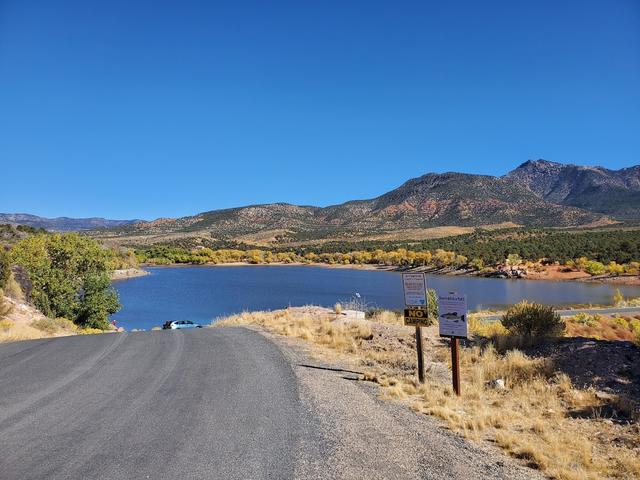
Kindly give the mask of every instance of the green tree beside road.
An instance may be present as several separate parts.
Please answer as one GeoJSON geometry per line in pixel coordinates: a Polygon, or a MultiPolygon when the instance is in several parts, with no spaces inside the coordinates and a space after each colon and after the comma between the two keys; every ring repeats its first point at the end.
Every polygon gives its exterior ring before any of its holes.
{"type": "Polygon", "coordinates": [[[106,273],[91,274],[86,277],[79,299],[77,311],[77,315],[75,321],[83,327],[105,329],[108,325],[108,316],[118,311],[120,307],[117,294],[110,284],[110,279],[106,273]]]}
{"type": "Polygon", "coordinates": [[[65,234],[42,234],[21,240],[11,249],[11,261],[26,268],[32,287],[30,299],[41,312],[52,318],[61,317],[67,318],[82,326],[105,329],[109,327],[108,315],[116,312],[120,307],[116,293],[110,285],[109,276],[113,263],[113,252],[105,249],[94,240],[72,233],[65,234]]]}

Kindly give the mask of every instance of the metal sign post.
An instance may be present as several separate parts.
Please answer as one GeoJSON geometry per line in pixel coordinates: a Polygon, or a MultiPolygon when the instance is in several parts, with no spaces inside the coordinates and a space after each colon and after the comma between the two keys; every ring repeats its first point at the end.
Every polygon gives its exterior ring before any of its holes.
{"type": "Polygon", "coordinates": [[[450,338],[452,366],[452,380],[454,392],[459,396],[461,394],[460,379],[460,371],[459,338],[467,338],[468,334],[467,309],[466,295],[461,295],[451,291],[449,294],[438,296],[439,330],[440,336],[446,337],[450,338]]]}
{"type": "Polygon", "coordinates": [[[425,383],[426,372],[426,368],[424,360],[423,345],[422,327],[416,327],[415,330],[416,341],[417,357],[417,361],[418,377],[419,383],[425,383]]]}
{"type": "Polygon", "coordinates": [[[418,379],[420,383],[425,383],[426,369],[424,360],[422,326],[428,324],[427,295],[426,283],[424,274],[420,273],[402,273],[405,306],[404,315],[404,323],[408,326],[415,326],[415,332],[417,356],[418,379]]]}
{"type": "Polygon", "coordinates": [[[453,389],[457,396],[461,396],[460,379],[459,352],[459,338],[450,338],[451,349],[452,369],[452,377],[453,389]]]}

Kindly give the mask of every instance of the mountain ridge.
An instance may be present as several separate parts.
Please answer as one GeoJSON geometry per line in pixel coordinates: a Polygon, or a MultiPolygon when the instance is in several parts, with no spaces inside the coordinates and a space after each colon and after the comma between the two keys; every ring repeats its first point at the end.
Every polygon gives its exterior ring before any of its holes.
{"type": "Polygon", "coordinates": [[[614,170],[599,166],[583,166],[571,164],[563,164],[540,159],[525,162],[502,177],[522,184],[544,199],[556,204],[575,207],[611,216],[621,220],[636,219],[640,218],[640,165],[614,170]]]}
{"type": "Polygon", "coordinates": [[[27,225],[36,228],[42,228],[53,231],[74,231],[93,230],[99,228],[112,228],[128,224],[139,223],[143,221],[138,219],[132,220],[115,220],[98,217],[77,218],[65,217],[57,217],[51,218],[23,213],[0,213],[0,223],[4,223],[20,225],[27,225]]]}
{"type": "Polygon", "coordinates": [[[251,205],[202,212],[186,217],[157,219],[149,222],[123,221],[117,225],[101,225],[95,235],[107,238],[146,238],[161,241],[183,237],[239,241],[268,233],[277,242],[299,242],[307,240],[363,238],[368,235],[446,227],[482,227],[505,224],[533,227],[570,227],[607,225],[621,221],[640,220],[640,165],[618,170],[558,163],[540,159],[526,161],[503,176],[482,175],[454,172],[430,173],[410,179],[394,189],[370,199],[354,200],[324,207],[291,204],[283,202],[251,205]]]}
{"type": "MultiPolygon", "coordinates": [[[[252,205],[202,212],[192,216],[124,226],[113,231],[114,236],[153,237],[157,240],[187,236],[209,239],[243,241],[267,232],[279,243],[329,239],[348,240],[374,234],[387,234],[399,231],[412,231],[441,227],[481,227],[506,224],[534,227],[558,227],[597,226],[615,223],[614,216],[584,208],[556,203],[546,198],[552,189],[545,187],[545,181],[552,185],[553,169],[560,169],[564,165],[544,160],[530,160],[503,176],[480,175],[455,172],[430,173],[408,180],[395,189],[370,199],[354,200],[324,207],[295,205],[282,202],[252,205]],[[538,170],[548,175],[541,177],[538,170]]],[[[632,175],[636,167],[630,167],[632,175]]]]}

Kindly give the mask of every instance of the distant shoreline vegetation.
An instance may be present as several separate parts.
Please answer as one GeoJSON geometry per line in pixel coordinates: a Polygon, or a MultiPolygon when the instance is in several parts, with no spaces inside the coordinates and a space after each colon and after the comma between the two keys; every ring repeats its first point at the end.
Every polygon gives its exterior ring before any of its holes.
{"type": "Polygon", "coordinates": [[[261,248],[209,248],[201,245],[194,248],[165,245],[159,245],[136,250],[135,255],[139,262],[151,265],[171,265],[175,264],[208,265],[232,263],[265,264],[289,264],[293,263],[339,265],[372,265],[405,268],[423,267],[434,271],[459,270],[489,275],[505,269],[510,271],[543,269],[546,265],[557,264],[571,270],[587,272],[590,276],[640,274],[640,236],[637,231],[614,230],[616,231],[575,233],[547,231],[508,231],[482,232],[417,242],[362,242],[356,243],[332,242],[317,246],[297,247],[289,250],[284,247],[271,249],[261,248]]]}

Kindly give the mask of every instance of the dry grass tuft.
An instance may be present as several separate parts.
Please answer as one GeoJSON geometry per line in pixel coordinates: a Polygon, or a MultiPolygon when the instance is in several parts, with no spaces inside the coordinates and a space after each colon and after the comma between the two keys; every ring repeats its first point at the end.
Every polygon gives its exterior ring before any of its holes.
{"type": "Polygon", "coordinates": [[[9,301],[5,299],[2,288],[1,290],[0,288],[0,320],[4,319],[7,315],[12,312],[13,308],[13,306],[9,301]]]}
{"type": "Polygon", "coordinates": [[[402,315],[398,313],[389,311],[380,310],[374,312],[370,319],[370,321],[377,323],[391,325],[404,326],[404,320],[402,315]]]}
{"type": "Polygon", "coordinates": [[[21,287],[19,283],[15,279],[13,274],[11,274],[6,284],[4,294],[13,299],[20,301],[24,301],[25,297],[21,287]]]}
{"type": "Polygon", "coordinates": [[[342,322],[335,321],[328,316],[314,317],[307,315],[295,316],[288,310],[273,312],[246,312],[215,322],[215,326],[236,325],[240,324],[259,325],[267,328],[272,332],[286,336],[299,338],[328,348],[332,350],[344,353],[356,353],[363,340],[371,338],[372,333],[369,323],[363,320],[358,321],[342,322]]]}
{"type": "Polygon", "coordinates": [[[31,322],[31,326],[46,333],[53,334],[65,331],[71,333],[76,332],[78,329],[74,323],[64,318],[59,318],[53,319],[46,317],[41,317],[31,322]]]}
{"type": "Polygon", "coordinates": [[[9,330],[13,327],[14,323],[12,320],[6,319],[4,319],[4,318],[0,320],[0,331],[1,331],[5,332],[9,330]]]}
{"type": "Polygon", "coordinates": [[[503,336],[508,334],[507,330],[500,321],[483,322],[480,315],[471,314],[469,317],[468,328],[470,333],[481,337],[490,338],[499,336],[503,336]]]}

